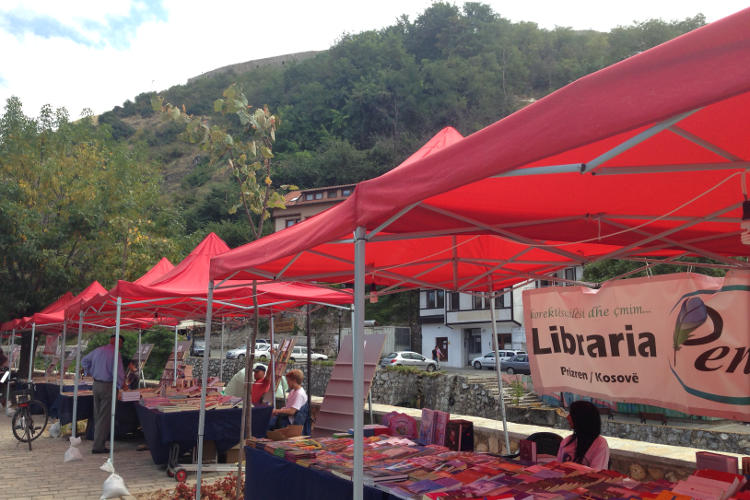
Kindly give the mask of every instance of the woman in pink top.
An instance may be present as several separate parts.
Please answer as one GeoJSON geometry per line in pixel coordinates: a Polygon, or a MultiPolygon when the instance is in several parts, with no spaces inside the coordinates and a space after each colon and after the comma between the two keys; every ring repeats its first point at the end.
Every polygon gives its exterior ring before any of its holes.
{"type": "Polygon", "coordinates": [[[574,433],[561,442],[557,457],[558,462],[575,462],[598,470],[608,468],[610,454],[606,439],[600,435],[601,429],[601,419],[597,407],[588,401],[575,401],[570,406],[570,412],[568,416],[568,421],[574,433]]]}

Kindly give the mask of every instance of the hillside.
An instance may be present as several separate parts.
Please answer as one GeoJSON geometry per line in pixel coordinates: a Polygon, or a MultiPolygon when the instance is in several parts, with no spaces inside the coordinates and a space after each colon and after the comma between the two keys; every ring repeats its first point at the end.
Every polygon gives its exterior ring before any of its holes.
{"type": "MultiPolygon", "coordinates": [[[[399,164],[439,130],[450,125],[467,136],[578,78],[705,24],[702,15],[674,22],[655,20],[616,28],[607,33],[561,28],[546,30],[527,22],[511,22],[481,3],[465,3],[463,7],[437,2],[411,21],[406,16],[382,30],[345,35],[329,50],[285,55],[218,68],[161,92],[160,96],[209,124],[219,124],[235,132],[241,127],[235,115],[215,115],[214,102],[231,83],[237,83],[254,107],[267,106],[280,120],[273,149],[272,184],[293,184],[302,188],[353,183],[379,175],[399,164]]],[[[178,260],[209,231],[215,231],[232,248],[249,241],[249,223],[239,214],[228,213],[239,197],[239,187],[221,166],[211,164],[207,153],[181,139],[181,126],[154,113],[151,103],[154,93],[143,93],[98,117],[98,125],[87,119],[68,124],[66,111],[47,109],[36,119],[23,116],[20,102],[12,102],[0,123],[0,167],[8,169],[10,182],[0,178],[0,254],[5,259],[0,274],[8,285],[0,297],[0,320],[35,312],[67,290],[80,290],[95,279],[110,287],[120,278],[134,279],[162,256],[178,260]],[[48,182],[50,189],[25,189],[48,182]]]]}

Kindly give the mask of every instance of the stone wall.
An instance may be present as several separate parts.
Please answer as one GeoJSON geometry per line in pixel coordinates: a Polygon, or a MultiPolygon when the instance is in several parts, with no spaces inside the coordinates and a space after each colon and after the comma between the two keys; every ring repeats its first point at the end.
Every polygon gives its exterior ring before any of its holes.
{"type": "MultiPolygon", "coordinates": [[[[420,408],[425,407],[457,414],[469,415],[499,420],[501,411],[498,399],[491,391],[492,383],[486,384],[470,383],[466,376],[443,373],[414,373],[400,370],[378,369],[373,380],[372,402],[410,408],[420,408]]],[[[709,429],[698,429],[690,427],[680,427],[678,422],[672,422],[667,426],[629,421],[605,420],[602,420],[602,435],[677,446],[686,446],[710,450],[744,454],[750,449],[750,433],[713,432],[709,429]]],[[[518,406],[506,404],[507,421],[564,429],[569,429],[567,421],[553,408],[538,406],[518,406]]],[[[322,397],[334,366],[312,363],[311,394],[322,397]]],[[[244,366],[244,361],[234,360],[224,360],[224,382],[228,381],[232,375],[244,366]]],[[[189,363],[194,365],[194,376],[200,377],[202,366],[202,358],[189,358],[189,363]]],[[[219,359],[212,359],[208,371],[211,376],[218,376],[219,359]]],[[[307,378],[305,362],[294,366],[290,364],[287,368],[300,368],[307,378]]]]}

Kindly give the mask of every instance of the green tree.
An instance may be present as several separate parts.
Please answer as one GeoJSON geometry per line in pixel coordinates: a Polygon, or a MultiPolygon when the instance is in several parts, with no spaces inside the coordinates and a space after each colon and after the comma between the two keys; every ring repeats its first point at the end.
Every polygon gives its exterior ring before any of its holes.
{"type": "Polygon", "coordinates": [[[285,208],[282,192],[297,188],[296,186],[282,185],[279,190],[273,188],[271,176],[271,161],[274,156],[273,147],[276,137],[276,131],[279,120],[271,114],[267,106],[250,111],[246,95],[233,83],[223,93],[223,97],[214,101],[214,112],[236,117],[240,125],[240,133],[234,133],[227,127],[217,124],[210,124],[205,120],[187,113],[185,107],[180,108],[169,103],[165,103],[163,98],[156,96],[153,101],[153,106],[172,119],[185,124],[184,138],[189,142],[199,144],[208,152],[214,165],[223,166],[234,180],[238,189],[238,200],[228,210],[228,214],[234,214],[239,208],[243,209],[250,227],[252,239],[258,239],[263,235],[264,225],[270,214],[270,208],[285,208]]]}
{"type": "Polygon", "coordinates": [[[142,152],[114,141],[108,126],[96,126],[89,116],[71,124],[64,109],[53,110],[48,106],[43,107],[37,119],[24,116],[20,100],[10,98],[0,121],[0,279],[4,284],[0,293],[0,318],[9,319],[36,312],[66,291],[79,291],[95,279],[110,287],[118,279],[135,279],[162,256],[175,257],[174,236],[179,235],[180,217],[165,207],[159,191],[161,178],[158,170],[141,156],[142,152]]]}

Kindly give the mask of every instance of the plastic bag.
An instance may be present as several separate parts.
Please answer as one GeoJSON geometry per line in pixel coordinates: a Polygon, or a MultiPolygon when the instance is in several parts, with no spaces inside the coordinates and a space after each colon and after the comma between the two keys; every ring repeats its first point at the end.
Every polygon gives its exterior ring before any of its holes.
{"type": "Polygon", "coordinates": [[[81,453],[78,447],[81,443],[81,438],[77,437],[75,438],[71,437],[69,441],[70,441],[70,446],[66,451],[64,455],[64,462],[66,463],[71,461],[82,460],[83,458],[81,453]]]}
{"type": "Polygon", "coordinates": [[[60,437],[61,433],[61,426],[59,422],[59,421],[51,425],[49,429],[49,433],[50,437],[55,438],[56,438],[60,437]]]}
{"type": "Polygon", "coordinates": [[[124,497],[131,495],[125,485],[123,478],[116,473],[112,473],[104,482],[103,487],[103,493],[99,500],[124,497]]]}
{"type": "Polygon", "coordinates": [[[122,477],[115,473],[113,465],[109,458],[99,469],[112,474],[103,482],[103,493],[99,500],[129,496],[130,494],[126,487],[122,477]]]}
{"type": "Polygon", "coordinates": [[[7,406],[6,405],[5,412],[8,417],[12,417],[15,413],[15,408],[9,407],[11,406],[7,406]]]}

